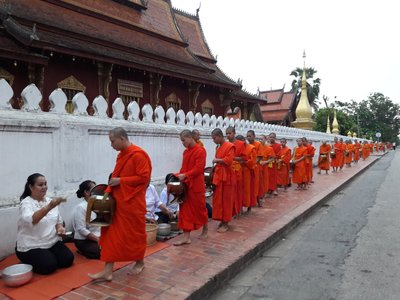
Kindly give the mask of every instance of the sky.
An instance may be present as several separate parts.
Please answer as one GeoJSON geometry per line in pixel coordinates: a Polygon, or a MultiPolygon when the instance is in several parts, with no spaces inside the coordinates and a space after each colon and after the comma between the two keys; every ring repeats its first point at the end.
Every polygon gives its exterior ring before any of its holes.
{"type": "MultiPolygon", "coordinates": [[[[289,90],[293,79],[289,74],[297,67],[303,67],[303,50],[306,54],[306,67],[312,67],[318,71],[315,77],[321,79],[320,98],[324,95],[328,96],[331,104],[335,98],[340,101],[360,101],[368,98],[370,94],[378,91],[400,105],[400,41],[399,37],[400,23],[399,13],[400,2],[393,0],[340,0],[332,1],[310,0],[202,0],[199,13],[202,26],[207,42],[212,52],[217,58],[219,67],[229,76],[235,80],[242,79],[243,86],[248,92],[256,93],[258,88],[262,91],[282,88],[285,84],[285,90],[289,90]]],[[[200,0],[172,0],[173,6],[194,15],[200,4],[200,0]]]]}

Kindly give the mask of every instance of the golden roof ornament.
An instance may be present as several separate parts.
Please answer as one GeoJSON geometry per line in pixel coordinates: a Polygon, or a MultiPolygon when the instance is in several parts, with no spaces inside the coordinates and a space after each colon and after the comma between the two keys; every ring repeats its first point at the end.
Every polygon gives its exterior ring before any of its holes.
{"type": "Polygon", "coordinates": [[[332,134],[339,134],[339,125],[337,120],[336,111],[335,109],[334,112],[334,118],[332,124],[332,134]]]}
{"type": "Polygon", "coordinates": [[[328,113],[327,120],[327,126],[326,133],[331,134],[330,124],[329,119],[329,115],[328,113]]]}
{"type": "Polygon", "coordinates": [[[306,56],[304,50],[303,55],[304,62],[303,65],[303,71],[301,83],[301,94],[300,99],[295,112],[296,116],[296,121],[292,122],[292,125],[297,128],[307,129],[311,131],[315,123],[312,119],[312,110],[308,100],[307,91],[306,71],[305,64],[305,60],[306,56]]]}
{"type": "Polygon", "coordinates": [[[352,132],[350,131],[348,131],[347,135],[348,137],[352,137],[352,132]]]}
{"type": "Polygon", "coordinates": [[[353,132],[352,137],[354,138],[358,137],[357,136],[356,132],[353,132]]]}

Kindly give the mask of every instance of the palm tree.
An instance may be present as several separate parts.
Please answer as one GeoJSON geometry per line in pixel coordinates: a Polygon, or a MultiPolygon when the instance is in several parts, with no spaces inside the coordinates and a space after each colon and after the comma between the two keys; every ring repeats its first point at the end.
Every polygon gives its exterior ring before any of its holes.
{"type": "MultiPolygon", "coordinates": [[[[316,111],[317,111],[319,107],[317,102],[320,90],[321,79],[319,78],[314,79],[314,75],[318,72],[313,68],[306,68],[305,73],[307,81],[307,94],[310,106],[316,111]]],[[[295,77],[292,82],[291,87],[291,91],[298,93],[299,97],[301,93],[301,84],[303,69],[298,67],[289,74],[295,77]]],[[[300,97],[297,98],[300,99],[300,97]]]]}

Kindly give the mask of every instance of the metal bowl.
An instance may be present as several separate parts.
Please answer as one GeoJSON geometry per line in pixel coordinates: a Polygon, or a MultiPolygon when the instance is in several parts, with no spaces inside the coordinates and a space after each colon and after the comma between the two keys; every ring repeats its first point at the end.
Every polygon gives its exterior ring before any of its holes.
{"type": "Polygon", "coordinates": [[[158,224],[157,234],[162,236],[166,236],[170,235],[171,231],[171,225],[166,223],[160,223],[162,224],[158,224]]]}
{"type": "Polygon", "coordinates": [[[4,269],[1,273],[2,279],[3,277],[4,283],[8,286],[15,287],[20,286],[27,283],[28,282],[32,279],[32,265],[26,264],[16,264],[8,267],[4,269]]]}

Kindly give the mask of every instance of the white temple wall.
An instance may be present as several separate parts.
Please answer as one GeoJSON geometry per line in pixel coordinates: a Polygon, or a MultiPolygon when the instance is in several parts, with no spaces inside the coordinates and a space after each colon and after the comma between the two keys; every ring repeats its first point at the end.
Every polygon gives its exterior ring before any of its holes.
{"type": "Polygon", "coordinates": [[[332,141],[334,136],[323,133],[241,120],[224,119],[220,117],[189,113],[175,112],[171,109],[166,112],[159,106],[154,111],[148,103],[140,110],[136,103],[131,103],[128,108],[129,120],[124,120],[122,115],[125,108],[119,98],[113,103],[113,118],[106,117],[107,103],[101,95],[94,100],[95,116],[88,116],[86,110],[88,105],[86,97],[81,93],[74,97],[73,101],[75,109],[74,114],[66,114],[65,109],[66,98],[60,89],[55,90],[50,97],[52,108],[51,112],[42,112],[38,105],[42,96],[33,84],[25,88],[21,95],[25,106],[20,110],[13,110],[8,102],[12,96],[12,90],[5,80],[0,79],[0,163],[2,190],[0,197],[0,218],[2,222],[0,229],[0,258],[14,252],[19,198],[23,190],[26,179],[30,174],[38,172],[46,176],[48,183],[48,197],[59,195],[69,199],[59,207],[68,229],[71,227],[71,217],[73,209],[79,201],[74,193],[82,181],[90,179],[100,183],[106,183],[115,163],[117,153],[110,145],[108,134],[109,130],[115,127],[122,127],[126,129],[132,142],[146,150],[152,160],[152,181],[160,192],[163,186],[166,173],[179,172],[184,149],[179,138],[179,133],[184,129],[198,129],[201,133],[201,138],[207,151],[207,165],[210,166],[215,153],[215,146],[209,134],[216,126],[224,130],[230,125],[235,125],[237,133],[245,136],[249,129],[254,130],[257,135],[275,132],[278,138],[287,137],[290,149],[296,145],[295,138],[305,136],[314,141],[314,146],[317,150],[314,159],[316,165],[320,141],[324,139],[332,141]]]}

